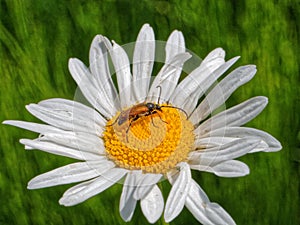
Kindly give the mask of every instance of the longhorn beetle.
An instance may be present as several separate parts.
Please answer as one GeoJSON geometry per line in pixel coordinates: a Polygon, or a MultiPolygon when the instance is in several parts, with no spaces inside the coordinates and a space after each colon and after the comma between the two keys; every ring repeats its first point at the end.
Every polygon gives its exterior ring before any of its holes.
{"type": "MultiPolygon", "coordinates": [[[[161,118],[158,112],[158,111],[163,113],[162,108],[175,108],[180,110],[185,113],[186,117],[188,118],[187,112],[178,107],[172,106],[160,106],[159,104],[161,92],[161,86],[157,86],[157,88],[160,88],[160,90],[157,104],[149,102],[146,102],[140,103],[126,110],[122,111],[115,121],[110,125],[108,126],[113,126],[117,121],[119,126],[126,122],[127,121],[129,121],[129,125],[126,131],[126,136],[133,122],[145,116],[151,116],[151,119],[153,114],[158,113],[158,116],[161,118]]],[[[154,126],[155,126],[153,122],[153,119],[152,122],[154,126]]],[[[165,121],[162,120],[164,123],[165,121]]]]}

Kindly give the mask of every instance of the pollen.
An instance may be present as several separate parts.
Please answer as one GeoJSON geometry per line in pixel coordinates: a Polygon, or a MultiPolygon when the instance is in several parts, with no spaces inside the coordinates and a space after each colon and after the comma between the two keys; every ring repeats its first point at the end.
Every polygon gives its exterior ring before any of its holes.
{"type": "Polygon", "coordinates": [[[107,157],[115,163],[119,167],[131,170],[142,170],[143,172],[164,174],[175,167],[180,162],[187,161],[187,157],[193,146],[194,142],[193,126],[184,113],[175,108],[167,107],[163,107],[162,110],[150,115],[142,115],[137,119],[133,121],[132,118],[128,118],[125,122],[120,125],[118,123],[118,119],[119,113],[107,123],[103,136],[107,157]]]}

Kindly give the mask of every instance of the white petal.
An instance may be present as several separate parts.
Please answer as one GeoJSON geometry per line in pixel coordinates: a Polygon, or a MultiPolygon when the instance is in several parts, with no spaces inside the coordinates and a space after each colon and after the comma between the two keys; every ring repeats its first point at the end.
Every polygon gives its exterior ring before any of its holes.
{"type": "Polygon", "coordinates": [[[105,160],[100,161],[84,162],[79,162],[67,165],[53,170],[35,177],[28,183],[28,189],[34,189],[47,187],[71,183],[78,182],[86,180],[91,179],[100,175],[115,166],[113,162],[105,160]]]}
{"type": "Polygon", "coordinates": [[[67,190],[59,201],[60,204],[66,206],[72,206],[80,203],[100,193],[108,188],[120,180],[127,172],[127,170],[118,168],[113,168],[105,173],[101,176],[92,180],[79,184],[67,190]]]}
{"type": "Polygon", "coordinates": [[[188,195],[189,198],[194,198],[195,201],[202,204],[206,204],[210,201],[207,195],[206,194],[198,184],[192,179],[190,186],[190,189],[188,195]]]}
{"type": "MultiPolygon", "coordinates": [[[[86,118],[82,118],[77,115],[75,116],[72,111],[59,110],[54,108],[48,108],[41,105],[33,104],[31,104],[26,106],[27,110],[33,115],[43,121],[53,126],[60,128],[64,130],[75,131],[87,132],[97,134],[101,134],[103,130],[103,126],[99,126],[94,120],[92,120],[87,115],[86,118]]],[[[86,115],[89,113],[87,110],[86,115]]]]}
{"type": "Polygon", "coordinates": [[[110,111],[120,110],[120,105],[117,92],[113,83],[109,69],[108,60],[108,50],[105,43],[110,42],[104,36],[100,35],[96,35],[92,42],[90,49],[89,59],[90,63],[90,69],[92,74],[96,80],[95,87],[100,90],[104,97],[107,101],[109,108],[110,106],[110,111]]]}
{"type": "Polygon", "coordinates": [[[224,177],[239,177],[244,176],[249,174],[249,168],[245,163],[235,160],[231,160],[220,163],[212,168],[214,172],[217,176],[224,177]]]}
{"type": "MultiPolygon", "coordinates": [[[[191,93],[195,91],[195,89],[199,89],[201,82],[207,78],[213,71],[224,63],[224,54],[215,54],[219,56],[210,58],[210,53],[202,62],[199,67],[198,67],[194,70],[177,86],[175,91],[170,100],[174,105],[180,105],[184,102],[180,96],[184,92],[188,92],[183,94],[185,94],[185,97],[191,95],[187,93],[191,93]]],[[[225,52],[221,49],[214,50],[219,53],[225,52]]]]}
{"type": "Polygon", "coordinates": [[[204,67],[204,70],[203,75],[199,73],[199,77],[203,77],[203,80],[195,81],[199,84],[197,88],[194,82],[190,83],[194,86],[191,90],[191,86],[188,87],[188,91],[185,90],[186,93],[187,91],[190,97],[185,100],[186,101],[182,103],[181,107],[189,114],[193,111],[198,103],[199,100],[210,87],[216,82],[218,78],[236,62],[239,58],[240,57],[236,57],[232,59],[223,64],[214,71],[213,72],[207,71],[206,72],[204,67]]]}
{"type": "Polygon", "coordinates": [[[216,147],[206,150],[202,150],[191,152],[189,155],[190,162],[188,162],[192,165],[204,165],[213,167],[213,166],[218,164],[221,162],[237,158],[246,154],[254,148],[260,143],[260,139],[252,138],[243,138],[245,139],[240,139],[223,145],[218,147],[216,147]]]}
{"type": "Polygon", "coordinates": [[[200,136],[215,129],[228,126],[240,126],[248,122],[258,115],[265,107],[266,106],[268,101],[266,97],[260,96],[258,96],[250,99],[239,104],[214,116],[207,120],[199,126],[196,128],[195,133],[200,136]]]}
{"type": "Polygon", "coordinates": [[[111,48],[111,45],[107,44],[107,46],[106,46],[109,50],[114,66],[117,78],[118,87],[119,93],[120,98],[121,108],[124,108],[130,106],[135,103],[133,98],[132,97],[131,89],[132,89],[131,85],[132,77],[130,70],[130,65],[128,57],[126,53],[122,47],[117,44],[117,43],[113,42],[113,46],[111,48]]]}
{"type": "Polygon", "coordinates": [[[45,133],[43,136],[39,137],[40,142],[41,141],[49,141],[54,143],[60,145],[71,148],[76,149],[80,151],[90,152],[96,154],[105,154],[105,149],[103,141],[100,137],[95,135],[85,133],[75,132],[77,133],[73,132],[67,131],[69,132],[49,133],[45,133]]]}
{"type": "Polygon", "coordinates": [[[97,124],[98,124],[103,127],[106,125],[106,119],[105,119],[96,111],[92,108],[79,102],[74,101],[65,99],[57,98],[52,98],[54,99],[50,99],[44,100],[38,103],[39,106],[42,106],[49,109],[49,110],[53,110],[55,112],[60,112],[63,114],[70,116],[75,120],[85,120],[92,121],[97,124]]]}
{"type": "Polygon", "coordinates": [[[164,216],[166,222],[169,222],[173,220],[182,210],[184,206],[185,201],[189,191],[190,185],[192,179],[191,177],[191,173],[189,165],[186,163],[181,163],[179,164],[180,168],[180,172],[179,175],[173,185],[169,194],[166,204],[164,216]]]}
{"type": "Polygon", "coordinates": [[[69,66],[69,70],[73,78],[76,82],[84,96],[95,109],[97,109],[101,114],[107,118],[111,118],[116,112],[116,108],[112,107],[110,102],[109,99],[104,98],[105,94],[104,95],[104,90],[99,89],[98,90],[96,86],[97,82],[88,69],[81,61],[75,58],[70,58],[68,66],[69,66]]]}
{"type": "Polygon", "coordinates": [[[195,181],[194,181],[192,182],[191,183],[191,187],[188,196],[186,200],[186,206],[196,219],[203,224],[208,225],[217,225],[222,224],[231,225],[235,224],[235,223],[228,213],[221,207],[217,204],[215,203],[211,203],[205,193],[195,181]]]}
{"type": "Polygon", "coordinates": [[[169,37],[167,43],[165,47],[166,54],[165,63],[156,77],[152,83],[151,88],[148,95],[148,101],[152,101],[157,102],[160,96],[160,103],[167,102],[175,89],[177,85],[179,78],[181,74],[183,65],[191,56],[189,53],[185,52],[185,45],[184,38],[181,32],[175,30],[169,37]],[[156,87],[160,86],[161,90],[156,87]]]}
{"type": "Polygon", "coordinates": [[[195,165],[190,165],[191,169],[195,169],[196,170],[209,172],[213,173],[218,176],[223,177],[239,177],[244,176],[249,174],[249,168],[245,163],[235,160],[228,160],[215,165],[199,165],[201,164],[195,165]]]}
{"type": "Polygon", "coordinates": [[[282,147],[279,141],[277,140],[269,134],[263,131],[257,129],[245,127],[226,127],[214,130],[213,130],[208,133],[205,134],[201,137],[207,137],[211,136],[218,137],[224,137],[222,136],[237,138],[252,137],[256,137],[261,139],[267,146],[266,148],[257,148],[260,146],[258,146],[250,152],[258,151],[257,150],[268,152],[272,152],[279,151],[282,147]]]}
{"type": "Polygon", "coordinates": [[[81,151],[75,150],[77,149],[72,149],[67,147],[61,146],[57,144],[45,141],[40,141],[39,139],[33,140],[26,139],[22,139],[21,138],[20,143],[30,147],[32,149],[37,149],[50,153],[54,154],[68,157],[81,160],[101,160],[102,158],[101,156],[93,153],[81,151]]]}
{"type": "Polygon", "coordinates": [[[195,145],[194,143],[195,148],[200,149],[206,149],[218,146],[223,145],[225,144],[239,139],[240,138],[228,137],[220,136],[222,137],[213,137],[197,138],[195,141],[195,145]]]}
{"type": "Polygon", "coordinates": [[[178,54],[180,53],[184,53],[186,49],[185,48],[185,41],[182,32],[175,30],[170,34],[170,35],[167,41],[166,48],[165,47],[166,57],[165,62],[168,63],[178,54]]]}
{"type": "Polygon", "coordinates": [[[149,91],[147,100],[157,102],[159,97],[160,97],[160,103],[167,102],[175,89],[176,86],[181,73],[182,67],[185,61],[189,59],[191,56],[190,54],[185,52],[186,53],[180,53],[172,58],[169,62],[164,64],[164,65],[154,80],[149,91]],[[160,86],[161,90],[157,87],[160,86]]]}
{"type": "Polygon", "coordinates": [[[137,200],[143,199],[153,188],[160,179],[161,179],[162,175],[160,174],[156,174],[146,173],[148,174],[143,174],[143,175],[139,181],[138,182],[137,187],[134,193],[133,197],[137,200]]]}
{"type": "Polygon", "coordinates": [[[200,121],[204,119],[210,114],[218,107],[223,104],[236,89],[240,86],[251,80],[257,71],[255,65],[246,65],[248,66],[243,66],[236,69],[228,75],[212,89],[206,97],[192,114],[190,118],[189,118],[191,122],[195,125],[199,123],[200,121]]]}
{"type": "Polygon", "coordinates": [[[189,53],[185,52],[185,43],[184,38],[181,32],[175,30],[169,37],[166,44],[165,49],[166,54],[165,58],[165,62],[163,66],[158,74],[155,78],[152,84],[151,90],[149,94],[151,101],[156,101],[159,94],[163,102],[167,102],[173,91],[174,91],[180,76],[184,62],[188,60],[191,56],[189,53]],[[161,86],[162,90],[161,91],[157,89],[157,86],[161,86]],[[156,99],[153,99],[153,95],[154,97],[156,99]]]}
{"type": "Polygon", "coordinates": [[[212,51],[204,58],[203,63],[202,61],[203,66],[210,68],[210,71],[214,71],[215,70],[221,65],[225,63],[225,59],[224,61],[225,55],[225,51],[221,48],[217,48],[212,51]]]}
{"type": "Polygon", "coordinates": [[[154,185],[154,186],[152,189],[145,198],[141,199],[140,205],[143,213],[147,219],[149,223],[154,223],[159,219],[162,214],[164,206],[164,200],[161,192],[157,185],[154,185]]]}
{"type": "Polygon", "coordinates": [[[123,188],[121,196],[119,208],[122,219],[126,222],[130,221],[133,215],[136,205],[137,200],[133,198],[133,195],[137,187],[138,181],[140,180],[141,174],[142,176],[141,171],[131,171],[131,172],[127,174],[125,181],[123,185],[123,188]]]}
{"type": "Polygon", "coordinates": [[[149,85],[155,57],[155,41],[153,29],[146,23],[141,29],[138,35],[135,45],[133,59],[133,93],[136,101],[141,102],[145,100],[149,89],[149,85]]]}
{"type": "Polygon", "coordinates": [[[21,128],[32,131],[34,132],[43,134],[47,132],[61,132],[62,130],[55,127],[49,125],[41,124],[30,122],[21,121],[11,120],[7,120],[2,122],[4,124],[15,126],[21,128]]]}
{"type": "Polygon", "coordinates": [[[216,203],[208,203],[206,207],[205,208],[205,213],[209,219],[214,223],[212,224],[219,224],[234,225],[236,224],[229,214],[218,204],[216,203]]]}
{"type": "Polygon", "coordinates": [[[186,199],[186,203],[185,204],[188,209],[199,222],[206,225],[215,225],[207,216],[205,213],[205,209],[206,205],[210,202],[206,194],[205,193],[197,183],[193,180],[192,179],[190,190],[188,195],[186,199]]]}

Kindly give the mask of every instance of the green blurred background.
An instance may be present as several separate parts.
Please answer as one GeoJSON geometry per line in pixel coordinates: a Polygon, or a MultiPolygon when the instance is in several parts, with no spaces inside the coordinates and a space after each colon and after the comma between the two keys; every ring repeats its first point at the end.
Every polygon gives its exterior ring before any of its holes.
{"type": "MultiPolygon", "coordinates": [[[[215,47],[223,47],[227,53],[227,59],[237,55],[242,57],[235,66],[247,64],[256,64],[258,68],[257,74],[253,80],[236,91],[229,101],[228,105],[236,104],[255,95],[269,96],[269,104],[260,116],[248,125],[268,132],[282,142],[283,150],[276,153],[260,153],[248,155],[241,158],[251,169],[250,175],[240,178],[227,179],[204,173],[192,173],[194,177],[207,193],[211,200],[219,203],[225,208],[239,225],[277,225],[300,225],[299,173],[300,154],[299,113],[300,106],[299,89],[300,79],[299,67],[300,57],[299,50],[300,8],[299,1],[288,0],[278,1],[262,1],[258,0],[238,1],[207,1],[182,1],[178,0],[168,1],[89,1],[31,0],[0,0],[0,90],[1,98],[0,121],[11,119],[38,121],[25,110],[24,105],[53,97],[73,99],[76,86],[67,69],[67,62],[70,57],[78,57],[87,64],[90,43],[96,34],[102,34],[122,45],[134,41],[143,23],[149,23],[154,29],[157,40],[166,40],[169,34],[175,29],[181,30],[185,36],[187,48],[202,58],[215,47]]],[[[0,205],[0,224],[13,224],[17,225],[38,224],[56,225],[65,224],[126,224],[121,220],[118,210],[122,185],[116,185],[99,195],[77,206],[67,208],[59,205],[58,200],[65,190],[73,185],[68,185],[31,191],[26,189],[27,182],[36,175],[66,164],[73,160],[37,151],[26,152],[18,140],[23,137],[34,138],[36,134],[1,124],[0,205]]],[[[196,224],[197,222],[186,209],[170,224],[196,224]]],[[[147,224],[138,206],[130,224],[147,224]]],[[[161,184],[165,198],[170,188],[168,182],[161,184]]],[[[165,224],[162,218],[156,224],[165,224]]]]}

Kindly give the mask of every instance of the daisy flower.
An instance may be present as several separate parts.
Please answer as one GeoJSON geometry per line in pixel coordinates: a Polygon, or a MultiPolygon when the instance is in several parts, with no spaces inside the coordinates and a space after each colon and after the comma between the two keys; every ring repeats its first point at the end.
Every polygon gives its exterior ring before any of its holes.
{"type": "Polygon", "coordinates": [[[155,59],[155,42],[153,29],[146,23],[140,31],[134,45],[132,67],[126,51],[114,41],[110,42],[105,36],[97,35],[92,42],[89,56],[90,64],[88,69],[80,60],[73,58],[69,60],[69,70],[85,98],[89,101],[89,106],[76,101],[57,98],[42,101],[37,104],[26,105],[28,111],[46,124],[9,120],[4,123],[32,131],[40,134],[35,140],[21,139],[20,143],[24,144],[26,149],[36,149],[58,155],[69,157],[81,161],[58,168],[35,177],[28,184],[29,190],[77,182],[82,182],[67,190],[59,201],[62,206],[74,206],[100,193],[116,183],[124,182],[119,207],[120,214],[124,221],[131,221],[137,202],[140,201],[142,212],[150,223],[156,222],[164,212],[164,221],[169,222],[178,216],[185,206],[201,224],[236,224],[229,214],[217,203],[211,202],[200,186],[192,179],[191,170],[206,171],[222,177],[237,177],[247,175],[250,171],[246,164],[235,159],[248,153],[259,152],[272,152],[281,150],[280,142],[267,133],[250,127],[241,127],[260,113],[268,103],[267,97],[254,97],[226,110],[219,110],[224,103],[237,88],[250,80],[256,72],[256,67],[252,65],[241,66],[231,72],[219,82],[221,76],[237,61],[238,57],[225,61],[225,52],[220,47],[214,50],[192,71],[179,83],[183,66],[192,56],[187,51],[182,33],[176,30],[171,33],[165,45],[165,63],[152,81],[151,76],[155,59]],[[157,183],[166,178],[172,186],[165,203],[157,183]]]}

